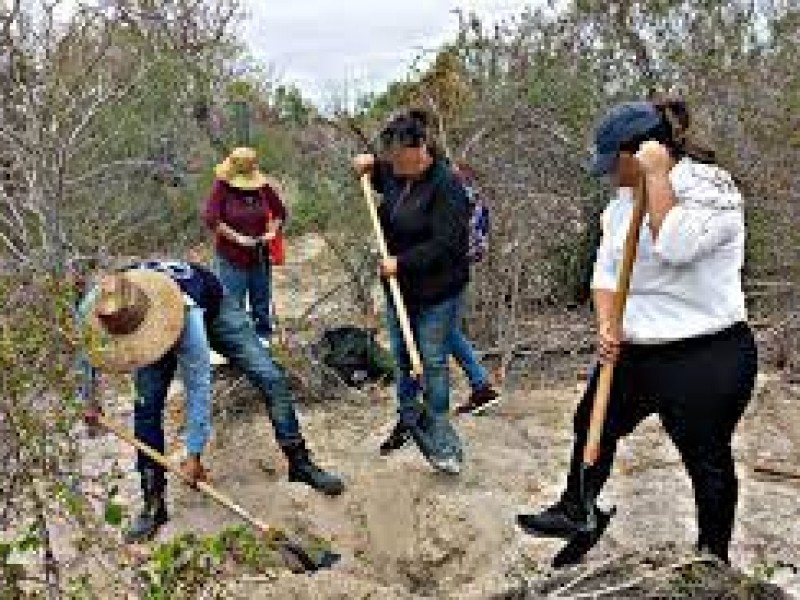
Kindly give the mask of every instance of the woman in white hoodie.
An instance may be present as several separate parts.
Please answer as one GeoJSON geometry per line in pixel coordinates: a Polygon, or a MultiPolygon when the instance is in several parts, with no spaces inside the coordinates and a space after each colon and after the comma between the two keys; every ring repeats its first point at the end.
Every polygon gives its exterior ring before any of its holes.
{"type": "MultiPolygon", "coordinates": [[[[610,474],[616,444],[650,414],[657,414],[680,455],[693,484],[698,523],[697,547],[727,562],[734,521],[738,487],[731,448],[732,435],[750,399],[757,370],[756,346],[747,320],[741,280],[745,234],[743,200],[730,174],[716,164],[712,152],[695,149],[688,140],[689,116],[684,101],[669,101],[661,103],[631,102],[618,105],[607,114],[596,130],[592,174],[609,177],[616,193],[602,215],[603,232],[595,266],[592,286],[598,331],[598,361],[616,365],[599,461],[586,472],[585,486],[594,501],[610,474]],[[642,176],[646,182],[646,211],[621,331],[613,330],[611,308],[623,255],[623,246],[633,208],[632,190],[642,176]]],[[[581,461],[599,372],[596,368],[574,418],[574,447],[566,488],[558,502],[541,513],[518,515],[518,523],[527,533],[571,539],[587,530],[588,506],[581,502],[581,461]]]]}

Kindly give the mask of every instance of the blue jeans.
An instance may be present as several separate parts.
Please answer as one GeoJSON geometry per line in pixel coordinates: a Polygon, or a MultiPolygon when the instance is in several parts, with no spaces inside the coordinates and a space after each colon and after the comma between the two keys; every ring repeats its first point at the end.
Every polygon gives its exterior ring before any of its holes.
{"type": "Polygon", "coordinates": [[[245,306],[245,297],[249,294],[251,314],[258,335],[262,336],[270,334],[272,330],[271,315],[271,269],[268,250],[263,250],[264,261],[252,267],[244,268],[234,265],[218,254],[214,255],[213,266],[214,270],[220,279],[226,291],[238,302],[243,310],[245,306]]]}
{"type": "Polygon", "coordinates": [[[278,442],[283,447],[292,445],[302,440],[292,397],[285,374],[281,368],[272,358],[269,350],[264,347],[254,329],[252,323],[238,301],[228,294],[226,289],[218,316],[208,324],[208,336],[212,348],[228,359],[231,364],[241,370],[251,383],[260,390],[265,399],[269,416],[278,442]]]}
{"type": "MultiPolygon", "coordinates": [[[[458,322],[462,300],[460,295],[418,311],[410,316],[411,325],[421,358],[424,374],[423,397],[425,410],[435,416],[445,416],[449,414],[450,390],[448,359],[450,352],[449,339],[458,322]]],[[[396,392],[400,419],[409,423],[414,421],[420,413],[417,398],[419,391],[419,385],[410,374],[410,360],[406,349],[397,315],[391,302],[388,303],[387,318],[390,343],[396,366],[396,392]]]]}
{"type": "MultiPolygon", "coordinates": [[[[203,335],[210,346],[242,371],[251,383],[263,393],[277,441],[281,447],[293,446],[302,441],[292,397],[284,374],[259,339],[249,318],[236,301],[226,294],[223,298],[219,314],[210,322],[203,322],[203,335]]],[[[187,317],[192,333],[183,335],[179,344],[184,342],[195,349],[188,352],[183,360],[179,360],[179,350],[177,346],[154,364],[140,369],[134,375],[137,399],[134,409],[135,437],[163,454],[165,446],[163,426],[163,414],[167,392],[177,366],[192,377],[191,365],[198,365],[200,335],[196,319],[187,317]]],[[[187,416],[191,422],[187,427],[187,447],[197,449],[210,430],[210,356],[206,348],[206,356],[209,361],[209,403],[206,408],[196,402],[203,392],[192,392],[203,389],[205,378],[199,378],[195,383],[184,380],[187,396],[187,416]],[[201,423],[198,427],[190,424],[195,418],[201,423]],[[207,415],[206,425],[202,425],[203,415],[207,415]]],[[[80,393],[85,402],[94,392],[97,372],[89,363],[84,353],[80,354],[76,366],[82,374],[80,393]]],[[[137,453],[137,470],[151,467],[156,473],[156,486],[164,487],[166,481],[163,468],[145,455],[137,453]]],[[[190,312],[203,314],[198,308],[190,312]]]]}
{"type": "Polygon", "coordinates": [[[488,373],[479,360],[471,343],[465,336],[457,322],[455,327],[451,332],[448,341],[451,353],[453,357],[464,371],[468,378],[471,388],[475,390],[481,389],[489,385],[489,378],[488,373]]]}
{"type": "MultiPolygon", "coordinates": [[[[186,449],[191,454],[201,454],[211,433],[211,370],[209,341],[207,337],[203,309],[191,305],[186,310],[186,318],[181,336],[175,346],[155,363],[136,370],[134,377],[136,396],[134,408],[134,429],[136,438],[160,452],[164,452],[163,412],[168,389],[177,368],[179,368],[186,395],[186,449]]],[[[145,467],[153,468],[158,472],[163,471],[151,459],[142,453],[137,453],[137,467],[141,472],[145,467]]]]}

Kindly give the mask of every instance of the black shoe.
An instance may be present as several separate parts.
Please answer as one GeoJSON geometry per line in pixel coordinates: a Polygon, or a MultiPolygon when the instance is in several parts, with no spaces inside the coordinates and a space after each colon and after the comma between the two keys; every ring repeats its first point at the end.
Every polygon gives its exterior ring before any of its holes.
{"type": "Polygon", "coordinates": [[[379,451],[382,456],[386,456],[403,447],[409,442],[412,436],[411,433],[411,428],[401,420],[398,420],[388,437],[381,443],[379,451]]]}
{"type": "Polygon", "coordinates": [[[273,329],[271,325],[258,322],[257,321],[254,325],[255,330],[257,335],[262,338],[270,338],[273,334],[273,329]]]}
{"type": "Polygon", "coordinates": [[[300,442],[283,448],[289,462],[289,472],[288,477],[290,482],[297,482],[304,483],[316,490],[328,496],[339,496],[344,490],[344,484],[339,477],[322,469],[312,461],[304,443],[300,442]]]}
{"type": "Polygon", "coordinates": [[[141,511],[132,522],[124,535],[125,543],[136,543],[149,541],[154,538],[161,526],[168,522],[168,514],[165,499],[165,483],[163,479],[163,474],[156,474],[154,470],[148,469],[141,474],[142,482],[143,506],[141,511]]]}
{"type": "Polygon", "coordinates": [[[531,514],[521,514],[517,516],[517,523],[526,533],[543,537],[553,537],[567,539],[571,539],[579,533],[586,531],[588,526],[586,511],[578,505],[562,499],[554,505],[539,513],[531,514]]]}
{"type": "Polygon", "coordinates": [[[727,544],[721,545],[716,545],[704,543],[698,543],[695,547],[697,553],[700,554],[713,556],[726,565],[730,566],[730,560],[729,558],[727,544]]]}
{"type": "Polygon", "coordinates": [[[478,415],[482,414],[489,408],[496,405],[500,402],[500,397],[498,392],[488,384],[473,391],[466,403],[462,404],[455,409],[455,415],[478,415]]]}

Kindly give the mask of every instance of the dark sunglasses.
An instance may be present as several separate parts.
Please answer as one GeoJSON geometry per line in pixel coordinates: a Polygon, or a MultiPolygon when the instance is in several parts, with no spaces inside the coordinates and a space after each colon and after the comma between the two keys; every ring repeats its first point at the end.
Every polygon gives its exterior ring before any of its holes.
{"type": "Polygon", "coordinates": [[[414,122],[410,122],[389,126],[379,135],[380,151],[387,152],[403,148],[418,148],[422,146],[426,139],[425,133],[420,128],[418,124],[414,122]]]}

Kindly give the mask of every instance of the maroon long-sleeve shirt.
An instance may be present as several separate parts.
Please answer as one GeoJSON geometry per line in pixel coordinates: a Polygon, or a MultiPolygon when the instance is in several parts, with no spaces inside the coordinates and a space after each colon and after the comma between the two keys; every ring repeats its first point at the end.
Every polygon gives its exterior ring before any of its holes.
{"type": "Polygon", "coordinates": [[[232,187],[220,180],[215,180],[211,194],[206,204],[204,218],[207,226],[215,235],[215,248],[220,255],[233,264],[242,268],[254,267],[258,262],[258,254],[255,248],[241,246],[217,232],[218,225],[221,221],[240,234],[252,237],[262,236],[267,230],[268,222],[274,218],[284,222],[286,217],[286,209],[275,190],[268,185],[253,191],[240,190],[232,187]]]}

